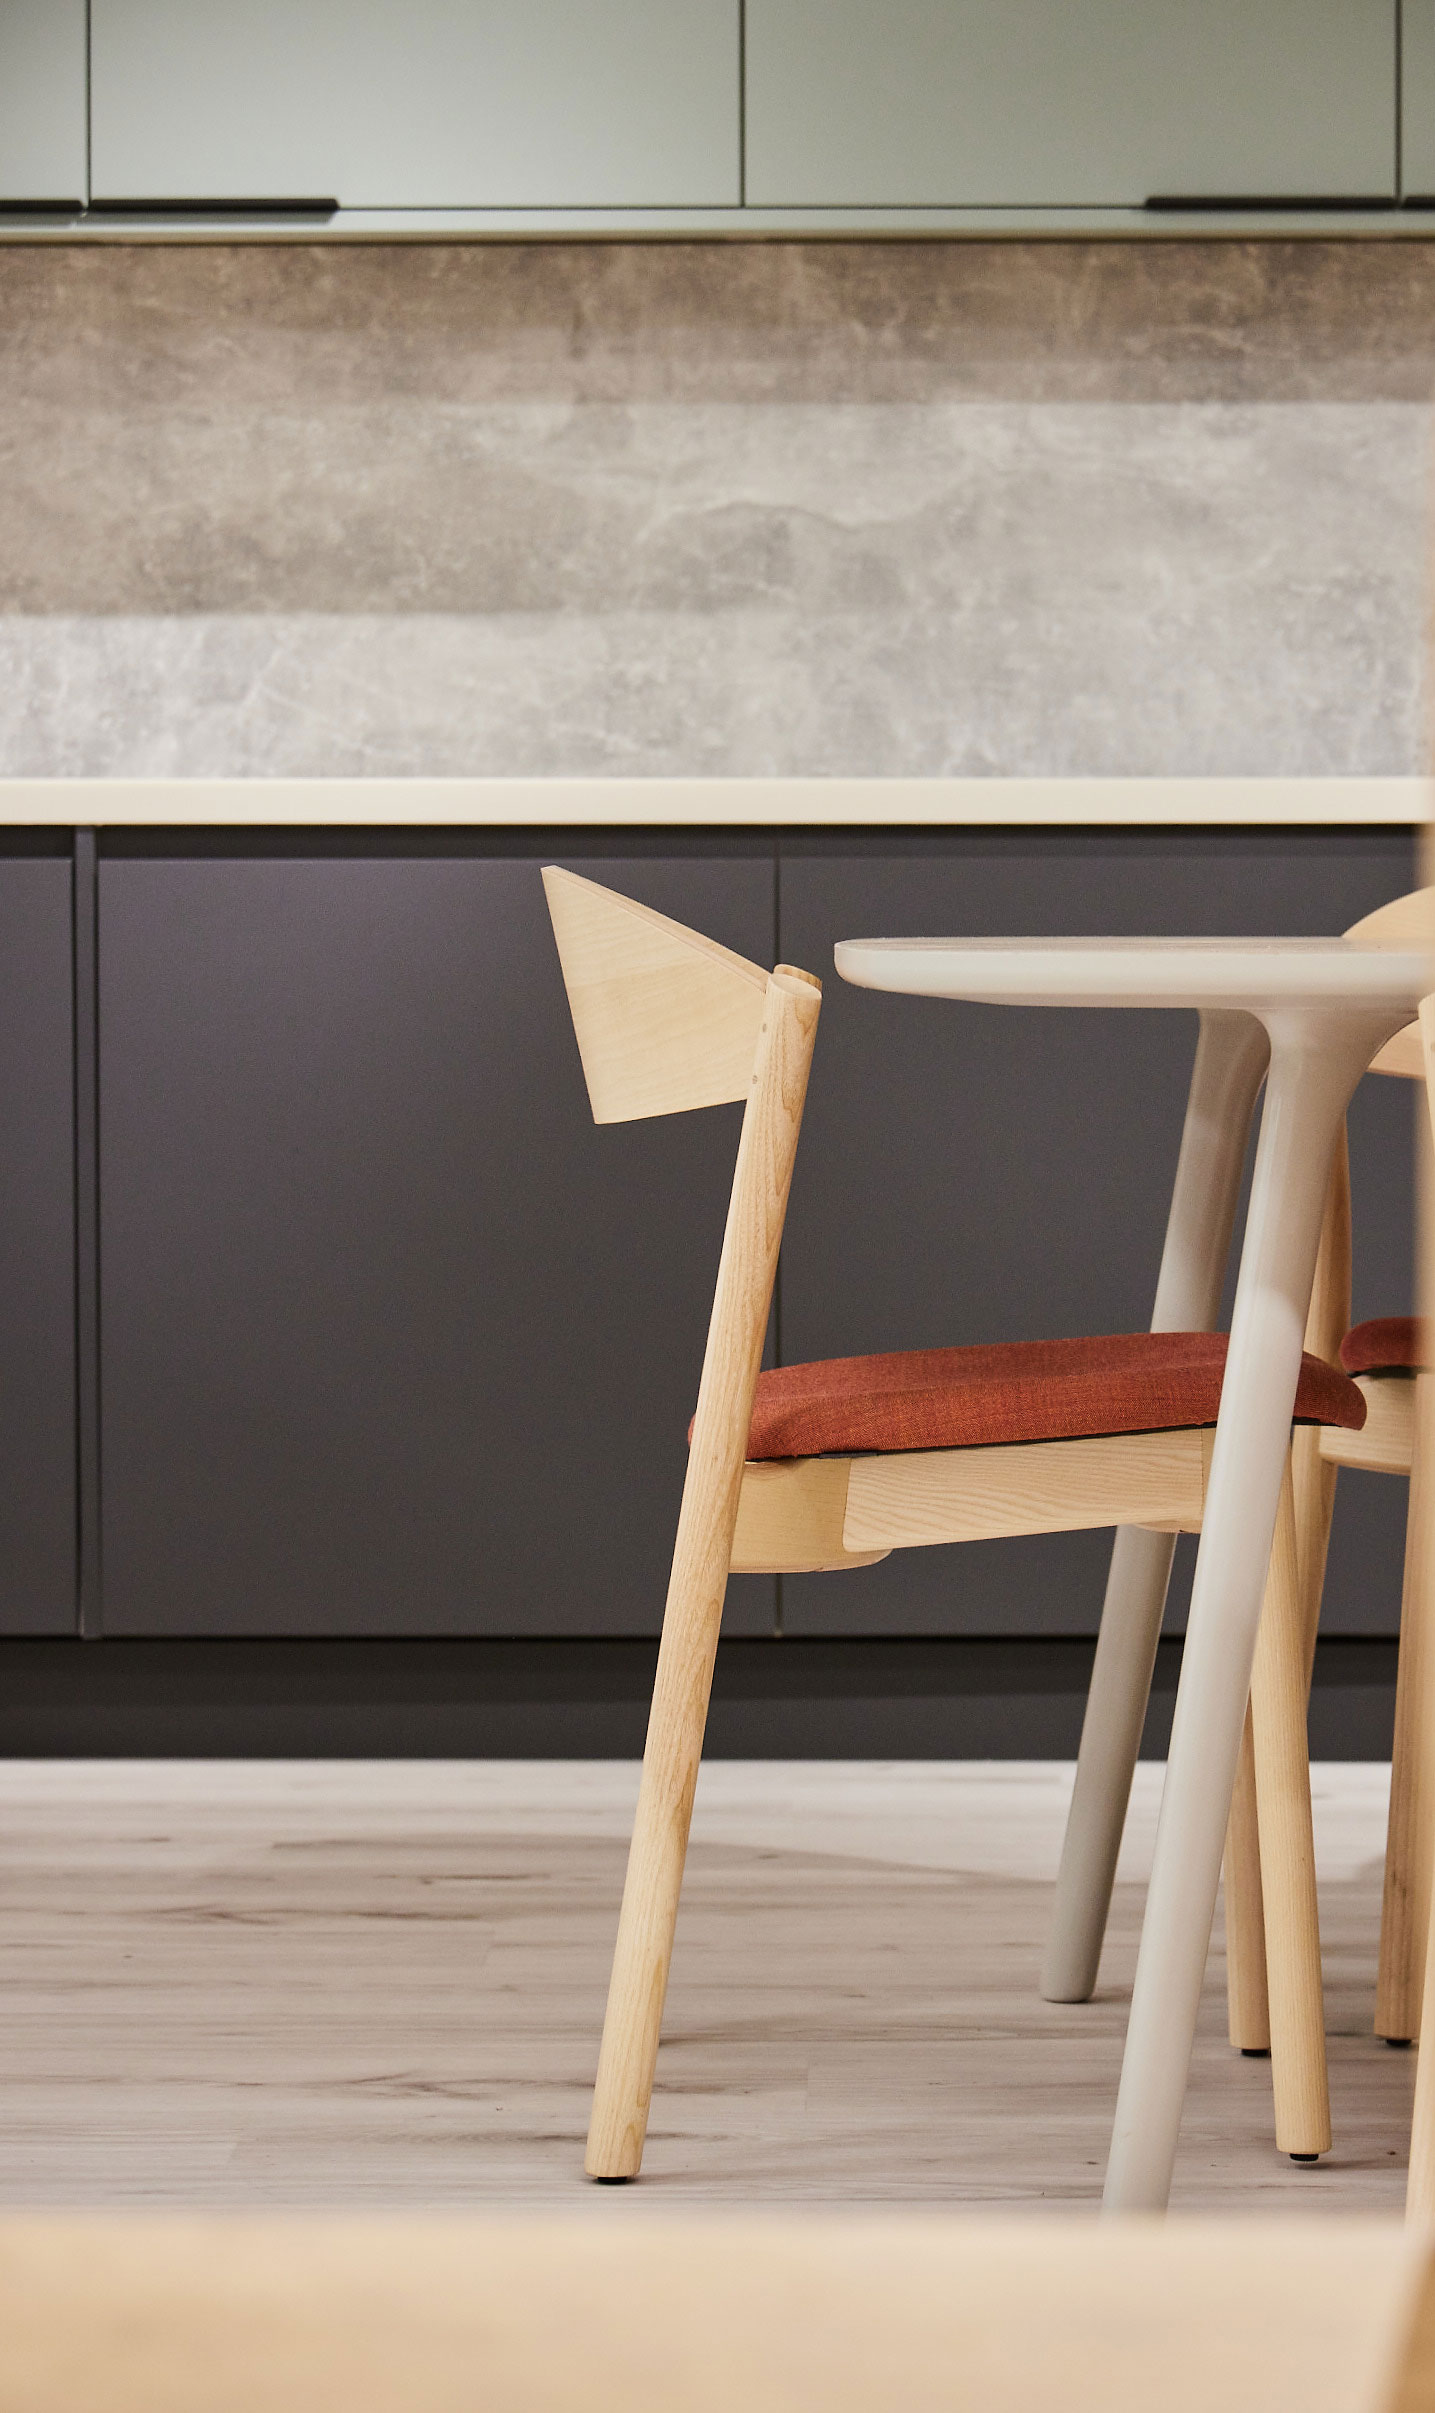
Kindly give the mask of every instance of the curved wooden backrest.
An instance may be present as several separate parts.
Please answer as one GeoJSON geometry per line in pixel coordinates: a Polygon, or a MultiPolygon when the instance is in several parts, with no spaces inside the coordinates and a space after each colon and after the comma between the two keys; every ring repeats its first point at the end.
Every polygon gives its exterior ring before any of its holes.
{"type": "Polygon", "coordinates": [[[1400,896],[1361,918],[1344,932],[1344,937],[1355,944],[1392,949],[1417,948],[1430,945],[1435,935],[1435,887],[1426,887],[1400,896]]]}
{"type": "Polygon", "coordinates": [[[595,1123],[604,1124],[651,1117],[747,1099],[763,1019],[769,976],[765,970],[688,928],[578,875],[549,865],[543,880],[595,1123]]]}
{"type": "Polygon", "coordinates": [[[1413,1080],[1423,1080],[1426,1076],[1419,1024],[1412,1023],[1399,1032],[1381,1048],[1369,1067],[1371,1072],[1413,1080]]]}
{"type": "MultiPolygon", "coordinates": [[[[1430,946],[1435,953],[1435,888],[1427,887],[1398,897],[1351,925],[1343,935],[1355,944],[1391,948],[1430,946]]],[[[1372,1072],[1424,1081],[1426,1070],[1419,1025],[1412,1022],[1385,1044],[1369,1066],[1372,1072]]]]}

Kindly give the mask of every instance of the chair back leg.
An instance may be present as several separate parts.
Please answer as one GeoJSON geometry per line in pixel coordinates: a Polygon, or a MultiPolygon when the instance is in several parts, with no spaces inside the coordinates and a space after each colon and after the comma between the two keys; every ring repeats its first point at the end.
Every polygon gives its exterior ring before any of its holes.
{"type": "MultiPolygon", "coordinates": [[[[1231,1812],[1224,1866],[1229,2036],[1233,2047],[1248,2053],[1270,2049],[1271,2037],[1264,1936],[1267,1915],[1261,1876],[1252,1724],[1249,1709],[1231,1812]]],[[[1304,1637],[1304,1673],[1300,1698],[1307,1704],[1333,1509],[1337,1468],[1320,1456],[1321,1433],[1317,1427],[1297,1427],[1292,1436],[1290,1466],[1293,1492],[1296,1569],[1304,1637]]],[[[1351,1278],[1351,1210],[1348,1139],[1343,1125],[1333,1155],[1305,1336],[1305,1349],[1333,1365],[1350,1322],[1351,1278]]]]}
{"type": "Polygon", "coordinates": [[[1227,1970],[1228,2033],[1231,2046],[1245,2054],[1269,2053],[1271,2036],[1264,1925],[1265,1914],[1262,1882],[1252,1717],[1248,1703],[1241,1755],[1232,1800],[1223,1865],[1224,1914],[1227,1970]]]}
{"type": "Polygon", "coordinates": [[[685,1480],[599,2063],[585,2166],[593,2178],[632,2179],[641,2165],[678,1906],[751,1417],[820,1004],[815,983],[782,967],[772,976],[742,1132],[685,1480]]]}
{"type": "Polygon", "coordinates": [[[1258,1811],[1277,2146],[1297,2160],[1313,2159],[1330,2149],[1331,2136],[1307,1735],[1307,1636],[1292,1481],[1288,1470],[1282,1491],[1254,1664],[1250,1701],[1258,1811]]]}
{"type": "MultiPolygon", "coordinates": [[[[1431,1452],[1435,1447],[1435,1374],[1421,1372],[1416,1375],[1414,1437],[1399,1634],[1396,1703],[1374,2033],[1394,2043],[1413,2041],[1420,2033],[1430,1889],[1435,1862],[1431,1832],[1435,1800],[1435,1644],[1430,1628],[1435,1609],[1435,1571],[1430,1564],[1435,1531],[1431,1452]]],[[[1422,1315],[1429,1317],[1429,1265],[1435,1230],[1435,1168],[1427,1115],[1417,1121],[1416,1164],[1417,1226],[1417,1301],[1422,1315]]]]}

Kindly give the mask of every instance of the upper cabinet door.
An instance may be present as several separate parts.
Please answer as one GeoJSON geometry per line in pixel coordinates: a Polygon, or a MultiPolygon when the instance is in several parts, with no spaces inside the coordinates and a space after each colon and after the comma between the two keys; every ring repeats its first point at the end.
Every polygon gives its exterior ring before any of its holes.
{"type": "Polygon", "coordinates": [[[325,198],[355,208],[719,206],[740,201],[740,0],[376,0],[91,0],[93,194],[102,201],[265,201],[325,198]]]}
{"type": "Polygon", "coordinates": [[[884,0],[746,0],[746,201],[763,206],[1135,206],[1154,199],[1395,197],[1396,0],[884,0]]]}
{"type": "Polygon", "coordinates": [[[86,123],[86,0],[4,0],[0,7],[0,205],[16,202],[78,204],[87,198],[86,123]]]}

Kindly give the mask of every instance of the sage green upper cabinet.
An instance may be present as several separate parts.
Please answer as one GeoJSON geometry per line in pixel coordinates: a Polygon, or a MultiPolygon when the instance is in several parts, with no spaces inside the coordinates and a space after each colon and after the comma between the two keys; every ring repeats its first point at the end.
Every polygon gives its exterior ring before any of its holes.
{"type": "Polygon", "coordinates": [[[0,0],[0,205],[13,202],[79,204],[86,198],[86,0],[0,0]]]}
{"type": "Polygon", "coordinates": [[[1138,206],[1152,199],[1395,198],[1396,0],[884,0],[746,0],[746,201],[759,206],[1138,206]]]}
{"type": "Polygon", "coordinates": [[[101,201],[231,202],[325,199],[359,209],[718,206],[740,201],[740,0],[329,0],[91,0],[93,194],[101,201]]]}

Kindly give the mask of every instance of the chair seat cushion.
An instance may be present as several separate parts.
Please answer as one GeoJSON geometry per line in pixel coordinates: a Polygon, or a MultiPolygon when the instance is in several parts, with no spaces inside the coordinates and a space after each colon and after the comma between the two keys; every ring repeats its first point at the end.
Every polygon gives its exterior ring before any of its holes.
{"type": "Polygon", "coordinates": [[[1414,1316],[1373,1318],[1352,1328],[1340,1345],[1341,1366],[1352,1376],[1389,1371],[1415,1371],[1422,1363],[1420,1325],[1414,1316]]]}
{"type": "MultiPolygon", "coordinates": [[[[748,1446],[750,1460],[968,1447],[1209,1426],[1217,1421],[1228,1337],[1218,1333],[1140,1333],[923,1350],[826,1360],[765,1371],[759,1377],[748,1446]]],[[[1295,1412],[1297,1421],[1360,1428],[1365,1418],[1365,1400],[1348,1376],[1310,1355],[1303,1359],[1295,1412]]]]}

